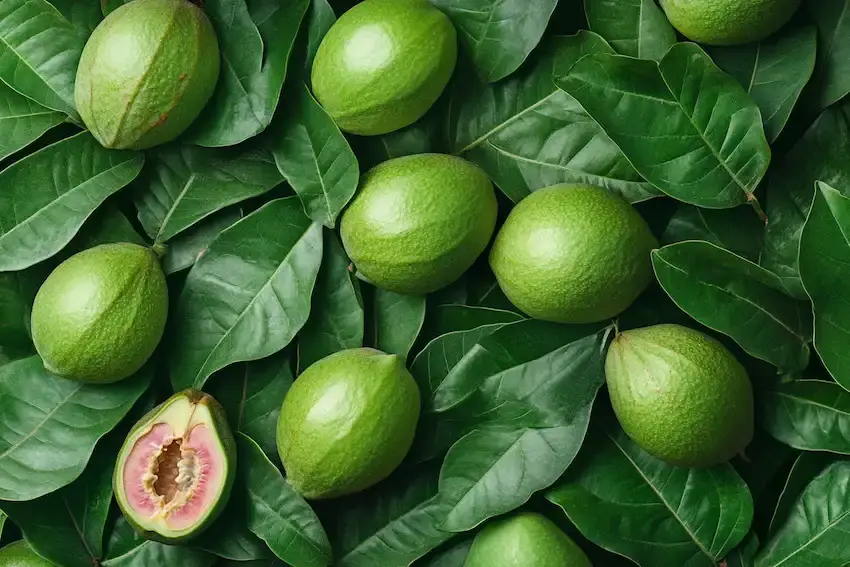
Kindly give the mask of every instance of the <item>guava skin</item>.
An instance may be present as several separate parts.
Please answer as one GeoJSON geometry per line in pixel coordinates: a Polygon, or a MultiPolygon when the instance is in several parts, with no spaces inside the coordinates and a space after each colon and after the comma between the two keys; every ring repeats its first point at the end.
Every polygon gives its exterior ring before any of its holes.
{"type": "Polygon", "coordinates": [[[283,402],[277,430],[278,450],[290,484],[307,499],[329,499],[361,491],[388,477],[404,459],[413,442],[421,406],[419,388],[400,357],[367,348],[360,348],[338,352],[312,364],[295,382],[283,402]]]}
{"type": "Polygon", "coordinates": [[[55,565],[35,553],[26,541],[22,540],[10,544],[0,549],[0,564],[4,567],[56,567],[55,565]]]}
{"type": "Polygon", "coordinates": [[[185,0],[133,0],[110,13],[93,32],[83,51],[76,78],[75,97],[78,110],[85,124],[93,135],[104,147],[118,149],[145,149],[171,141],[183,133],[198,116],[212,95],[219,76],[220,58],[218,42],[210,22],[200,8],[185,0]]]}
{"type": "Polygon", "coordinates": [[[720,342],[696,330],[674,324],[664,324],[623,332],[615,338],[607,355],[605,368],[608,390],[615,413],[626,434],[640,447],[657,458],[678,466],[691,467],[710,467],[727,461],[744,449],[752,440],[754,428],[754,407],[752,386],[745,369],[720,342]]]}
{"type": "Polygon", "coordinates": [[[168,311],[168,290],[158,257],[152,250],[135,244],[119,243],[99,246],[76,254],[58,266],[40,288],[34,302],[31,319],[32,338],[47,370],[62,377],[88,383],[111,383],[127,378],[140,369],[153,353],[160,341],[165,327],[168,311]]]}
{"type": "Polygon", "coordinates": [[[761,40],[775,33],[789,21],[801,4],[801,0],[660,0],[661,5],[670,21],[677,30],[690,40],[707,45],[723,46],[738,45],[761,40]]]}
{"type": "Polygon", "coordinates": [[[514,516],[495,520],[489,523],[476,537],[463,567],[592,567],[591,563],[582,550],[562,531],[550,520],[543,516],[535,513],[521,513],[514,516]]]}
{"type": "Polygon", "coordinates": [[[342,15],[325,36],[319,47],[312,68],[312,87],[317,99],[343,131],[361,135],[378,135],[394,131],[414,123],[436,102],[451,77],[457,58],[457,34],[450,20],[426,0],[364,0],[342,15]]]}
{"type": "Polygon", "coordinates": [[[593,323],[613,317],[625,310],[654,279],[650,254],[659,244],[645,222],[630,204],[619,196],[600,188],[586,185],[562,184],[538,190],[524,199],[513,209],[497,235],[490,253],[490,265],[503,292],[514,305],[533,318],[560,323],[593,323]]]}
{"type": "Polygon", "coordinates": [[[475,165],[457,157],[438,154],[421,154],[389,160],[375,167],[364,175],[357,195],[342,217],[340,228],[343,245],[359,276],[380,288],[402,294],[424,294],[438,290],[455,281],[469,269],[488,244],[495,229],[498,205],[493,187],[487,175],[475,165]]]}

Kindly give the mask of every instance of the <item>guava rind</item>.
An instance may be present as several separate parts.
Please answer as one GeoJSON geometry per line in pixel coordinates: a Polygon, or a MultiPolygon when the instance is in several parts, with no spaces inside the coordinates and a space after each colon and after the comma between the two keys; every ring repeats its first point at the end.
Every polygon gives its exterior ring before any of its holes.
{"type": "Polygon", "coordinates": [[[340,351],[311,365],[295,382],[283,402],[277,430],[277,446],[290,484],[303,496],[310,499],[330,499],[364,490],[389,476],[403,460],[412,444],[420,411],[420,395],[417,385],[399,357],[367,348],[340,351]]]}
{"type": "Polygon", "coordinates": [[[437,100],[451,77],[457,58],[457,34],[449,19],[425,0],[364,0],[342,15],[325,36],[319,47],[312,68],[312,86],[317,99],[342,130],[359,135],[374,135],[387,133],[410,125],[420,118],[437,100]]]}
{"type": "Polygon", "coordinates": [[[625,310],[654,279],[650,252],[659,245],[644,220],[628,202],[611,192],[594,186],[563,184],[538,190],[521,201],[511,212],[495,238],[490,255],[490,265],[503,292],[516,307],[534,318],[561,323],[591,323],[613,317],[625,310]]]}
{"type": "Polygon", "coordinates": [[[133,0],[110,13],[93,32],[83,51],[76,77],[75,98],[79,113],[93,136],[105,147],[119,149],[146,149],[175,139],[195,120],[212,95],[219,75],[220,57],[218,42],[210,22],[201,9],[186,0],[133,0]]]}
{"type": "Polygon", "coordinates": [[[157,255],[147,247],[126,243],[118,243],[98,246],[76,254],[58,266],[39,289],[32,308],[31,323],[33,342],[47,369],[61,377],[89,383],[109,383],[127,378],[141,368],[157,347],[164,331],[168,312],[168,288],[157,255]]]}
{"type": "Polygon", "coordinates": [[[670,21],[677,30],[690,40],[707,45],[725,46],[742,44],[761,40],[773,34],[788,22],[801,4],[801,0],[660,0],[661,5],[670,21]]]}
{"type": "Polygon", "coordinates": [[[497,203],[492,183],[482,170],[468,161],[452,156],[437,154],[421,154],[389,160],[375,167],[364,175],[357,195],[343,215],[340,227],[342,242],[359,275],[380,288],[403,294],[423,294],[433,292],[455,281],[470,267],[486,247],[495,229],[497,214],[497,203]]]}
{"type": "Polygon", "coordinates": [[[237,459],[236,443],[224,409],[212,396],[197,390],[189,389],[175,394],[143,416],[130,431],[119,452],[113,478],[113,489],[116,500],[125,518],[140,535],[147,539],[173,545],[188,541],[202,533],[220,516],[229,501],[236,475],[237,459]],[[123,466],[140,433],[150,428],[172,403],[184,397],[191,405],[205,405],[209,411],[212,421],[209,425],[217,436],[227,469],[225,480],[218,501],[203,521],[187,533],[171,536],[159,532],[146,529],[137,518],[126,497],[123,485],[123,466]]]}
{"type": "Polygon", "coordinates": [[[56,567],[55,565],[37,554],[26,541],[22,540],[12,543],[0,549],[0,564],[4,567],[56,567]]]}
{"type": "Polygon", "coordinates": [[[665,324],[622,332],[616,337],[607,354],[605,368],[608,390],[615,413],[626,434],[640,447],[657,458],[678,466],[695,467],[709,467],[725,462],[744,449],[752,440],[754,428],[754,407],[752,387],[746,371],[737,359],[717,340],[698,331],[678,325],[665,324]]]}

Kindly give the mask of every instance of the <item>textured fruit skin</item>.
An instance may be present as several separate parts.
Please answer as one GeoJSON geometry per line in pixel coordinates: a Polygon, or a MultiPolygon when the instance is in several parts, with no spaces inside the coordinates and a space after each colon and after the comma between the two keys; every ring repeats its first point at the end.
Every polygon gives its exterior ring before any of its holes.
{"type": "Polygon", "coordinates": [[[224,409],[213,397],[198,390],[188,389],[174,395],[145,414],[132,428],[118,454],[113,480],[113,492],[124,517],[140,535],[147,539],[171,545],[183,543],[197,536],[210,527],[225,509],[230,497],[235,480],[237,464],[237,452],[235,440],[224,409]],[[181,398],[186,398],[191,404],[206,405],[213,419],[212,426],[216,433],[225,457],[227,469],[226,483],[216,505],[204,522],[189,533],[171,536],[154,531],[146,530],[134,516],[134,512],[127,503],[120,472],[126,459],[132,448],[132,441],[141,430],[147,429],[170,404],[181,398]]]}
{"type": "Polygon", "coordinates": [[[497,203],[492,184],[486,174],[478,167],[462,159],[442,154],[421,154],[389,160],[377,166],[364,175],[357,196],[343,215],[341,223],[341,235],[344,246],[360,276],[381,288],[403,294],[423,294],[438,290],[458,279],[485,249],[495,229],[497,213],[497,203]]]}
{"type": "Polygon", "coordinates": [[[463,567],[592,567],[590,561],[581,549],[562,531],[553,522],[541,515],[533,513],[521,513],[514,516],[493,521],[484,528],[476,537],[463,567]]]}
{"type": "Polygon", "coordinates": [[[48,370],[59,376],[84,382],[107,383],[127,378],[141,368],[155,350],[163,334],[168,312],[168,294],[166,281],[157,256],[152,250],[135,244],[120,243],[99,246],[76,254],[58,266],[39,289],[32,311],[32,335],[36,348],[48,370]]]}
{"type": "Polygon", "coordinates": [[[312,69],[312,84],[315,96],[341,129],[354,134],[373,135],[388,133],[414,123],[429,109],[440,96],[453,72],[457,57],[457,42],[456,31],[448,18],[425,0],[364,0],[342,15],[321,42],[312,69]]]}
{"type": "Polygon", "coordinates": [[[284,399],[277,429],[277,446],[290,484],[303,496],[310,499],[329,499],[361,491],[386,478],[398,467],[411,447],[420,413],[420,395],[417,385],[399,357],[368,348],[340,351],[313,364],[295,382],[284,399]]]}
{"type": "Polygon", "coordinates": [[[787,23],[800,6],[802,0],[660,0],[661,5],[673,26],[689,39],[698,43],[721,46],[735,45],[758,41],[772,35],[787,23]]]}
{"type": "Polygon", "coordinates": [[[534,318],[561,323],[586,323],[599,321],[615,316],[627,308],[653,279],[650,252],[659,245],[645,222],[625,200],[603,189],[591,186],[562,184],[542,189],[529,195],[514,208],[496,237],[490,256],[490,264],[502,290],[514,305],[534,318]]]}
{"type": "Polygon", "coordinates": [[[35,553],[26,541],[22,540],[10,544],[0,549],[0,566],[5,567],[55,567],[55,565],[35,553]]]}
{"type": "Polygon", "coordinates": [[[195,120],[212,95],[219,75],[220,61],[218,42],[210,22],[200,8],[185,0],[135,0],[111,12],[95,30],[84,48],[76,78],[75,97],[79,113],[94,137],[105,147],[120,149],[146,149],[175,139],[195,120]]]}
{"type": "Polygon", "coordinates": [[[720,342],[700,332],[678,325],[665,324],[623,332],[613,342],[607,355],[605,369],[609,393],[616,415],[625,432],[645,451],[671,464],[690,467],[708,467],[727,461],[746,447],[752,441],[754,425],[753,392],[746,370],[720,342]]]}

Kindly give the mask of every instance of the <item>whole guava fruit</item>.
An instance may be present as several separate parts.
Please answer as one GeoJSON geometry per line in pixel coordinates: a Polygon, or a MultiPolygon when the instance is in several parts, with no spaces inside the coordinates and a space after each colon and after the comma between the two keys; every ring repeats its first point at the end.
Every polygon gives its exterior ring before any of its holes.
{"type": "Polygon", "coordinates": [[[283,403],[277,429],[277,447],[290,484],[303,496],[310,499],[330,499],[364,490],[389,476],[403,460],[412,444],[420,412],[420,394],[416,383],[399,356],[391,355],[369,348],[358,348],[335,353],[313,364],[302,373],[287,394],[283,403]]]}
{"type": "Polygon", "coordinates": [[[458,279],[485,249],[494,231],[497,217],[497,203],[492,184],[486,174],[477,166],[460,158],[439,154],[422,154],[393,159],[380,164],[364,175],[357,195],[342,217],[340,229],[343,244],[360,277],[381,288],[401,294],[426,294],[442,288],[458,279]]]}
{"type": "Polygon", "coordinates": [[[416,122],[437,100],[451,77],[457,58],[457,34],[449,19],[426,0],[364,0],[342,15],[323,38],[313,63],[312,84],[315,97],[343,131],[361,135],[379,135],[399,129],[416,122]]]}
{"type": "Polygon", "coordinates": [[[550,520],[540,514],[532,513],[520,513],[510,517],[491,521],[475,538],[463,567],[591,567],[591,563],[580,547],[550,520]]]}
{"type": "Polygon", "coordinates": [[[801,4],[801,0],[660,0],[661,5],[670,21],[677,30],[690,40],[708,45],[725,46],[742,44],[761,40],[773,34],[788,22],[801,4]]]}
{"type": "Polygon", "coordinates": [[[210,395],[194,390],[187,390],[176,394],[146,414],[130,431],[119,453],[113,477],[114,494],[121,510],[128,522],[145,538],[170,544],[181,543],[201,534],[221,513],[228,502],[235,477],[237,458],[235,442],[223,408],[210,395]]]}
{"type": "Polygon", "coordinates": [[[700,332],[680,325],[663,324],[619,333],[612,343],[606,358],[605,369],[607,385],[614,411],[624,431],[640,447],[657,458],[678,466],[693,467],[709,467],[725,462],[744,449],[752,440],[754,428],[754,405],[752,387],[746,371],[734,356],[717,340],[700,332]]]}
{"type": "Polygon", "coordinates": [[[26,541],[22,540],[10,544],[0,549],[0,566],[5,567],[57,567],[53,563],[36,554],[26,541]]]}
{"type": "Polygon", "coordinates": [[[76,76],[75,97],[78,110],[85,124],[93,135],[104,147],[119,149],[145,149],[171,141],[184,132],[197,117],[212,95],[219,75],[220,57],[218,42],[210,22],[201,9],[187,0],[133,0],[110,13],[96,28],[84,48],[76,76]]]}
{"type": "Polygon", "coordinates": [[[653,279],[650,252],[659,245],[641,216],[621,197],[601,188],[585,185],[562,184],[538,190],[521,201],[512,211],[498,233],[490,254],[490,265],[503,292],[514,305],[534,318],[561,323],[587,323],[600,321],[615,316],[625,310],[653,279]]]}
{"type": "Polygon", "coordinates": [[[152,249],[129,243],[117,243],[98,246],[76,254],[58,266],[49,276],[37,293],[31,315],[32,338],[47,370],[59,376],[83,382],[106,383],[118,381],[128,377],[141,368],[157,347],[164,331],[168,310],[168,289],[158,256],[152,249]]]}

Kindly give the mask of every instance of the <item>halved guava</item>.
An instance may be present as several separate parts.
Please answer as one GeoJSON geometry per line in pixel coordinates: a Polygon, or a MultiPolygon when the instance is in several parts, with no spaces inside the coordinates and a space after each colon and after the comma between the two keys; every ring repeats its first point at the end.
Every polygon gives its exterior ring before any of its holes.
{"type": "Polygon", "coordinates": [[[146,538],[169,543],[179,543],[197,535],[211,524],[224,508],[229,498],[236,471],[236,453],[234,439],[222,407],[210,395],[194,390],[187,390],[173,396],[143,417],[131,431],[120,451],[113,481],[116,498],[125,517],[146,538]]]}

